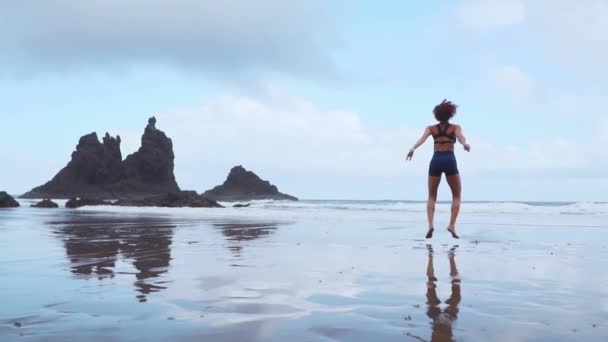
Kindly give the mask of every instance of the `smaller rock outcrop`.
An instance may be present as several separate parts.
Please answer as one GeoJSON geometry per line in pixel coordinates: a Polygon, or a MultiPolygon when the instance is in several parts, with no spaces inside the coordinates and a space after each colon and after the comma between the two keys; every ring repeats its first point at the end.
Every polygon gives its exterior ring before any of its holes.
{"type": "Polygon", "coordinates": [[[66,208],[70,208],[73,209],[82,207],[87,206],[111,205],[113,205],[113,203],[112,202],[94,199],[88,199],[84,198],[80,199],[73,198],[73,199],[68,200],[65,205],[66,208]]]}
{"type": "Polygon", "coordinates": [[[20,205],[14,198],[7,193],[3,191],[1,192],[0,193],[0,208],[10,208],[19,207],[20,205]]]}
{"type": "Polygon", "coordinates": [[[222,206],[215,201],[198,194],[194,191],[181,191],[179,192],[170,193],[160,196],[152,196],[137,200],[122,200],[115,203],[115,205],[120,206],[151,207],[168,207],[172,208],[179,207],[202,208],[221,208],[222,206]]]}
{"type": "Polygon", "coordinates": [[[251,206],[251,204],[249,203],[245,204],[236,204],[232,206],[235,208],[243,208],[251,206]]]}
{"type": "Polygon", "coordinates": [[[58,204],[49,199],[45,199],[35,204],[32,204],[31,207],[38,208],[58,208],[59,206],[58,204]]]}
{"type": "Polygon", "coordinates": [[[230,202],[239,201],[262,200],[268,199],[275,200],[298,200],[296,197],[279,192],[277,187],[269,182],[263,180],[254,173],[241,166],[234,166],[231,170],[226,180],[223,184],[203,193],[203,196],[218,201],[225,201],[230,202]]]}

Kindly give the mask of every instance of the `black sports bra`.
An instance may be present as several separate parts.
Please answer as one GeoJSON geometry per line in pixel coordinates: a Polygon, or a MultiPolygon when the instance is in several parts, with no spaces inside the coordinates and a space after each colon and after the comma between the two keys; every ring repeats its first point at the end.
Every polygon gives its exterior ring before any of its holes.
{"type": "Polygon", "coordinates": [[[435,145],[436,144],[447,144],[451,143],[452,144],[456,143],[457,139],[454,135],[448,135],[447,132],[448,128],[452,125],[448,123],[442,130],[440,123],[436,125],[436,126],[439,133],[435,135],[434,133],[433,136],[435,145]],[[438,139],[440,137],[445,137],[451,139],[448,141],[437,141],[437,137],[438,139]]]}

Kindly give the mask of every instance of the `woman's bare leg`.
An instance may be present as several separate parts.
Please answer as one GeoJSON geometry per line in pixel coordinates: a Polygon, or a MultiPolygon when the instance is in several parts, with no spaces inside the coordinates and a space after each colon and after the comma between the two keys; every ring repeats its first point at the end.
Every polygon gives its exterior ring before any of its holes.
{"type": "Polygon", "coordinates": [[[434,218],[435,206],[437,199],[437,191],[442,177],[433,176],[429,176],[428,181],[428,192],[429,194],[427,204],[427,215],[429,226],[427,234],[427,238],[432,237],[432,231],[434,228],[434,218]]]}
{"type": "Polygon", "coordinates": [[[461,180],[459,174],[455,174],[457,175],[448,176],[447,181],[451,189],[453,199],[452,200],[451,213],[450,222],[448,228],[452,233],[455,238],[459,238],[455,233],[455,226],[457,218],[459,213],[461,202],[461,180]]]}

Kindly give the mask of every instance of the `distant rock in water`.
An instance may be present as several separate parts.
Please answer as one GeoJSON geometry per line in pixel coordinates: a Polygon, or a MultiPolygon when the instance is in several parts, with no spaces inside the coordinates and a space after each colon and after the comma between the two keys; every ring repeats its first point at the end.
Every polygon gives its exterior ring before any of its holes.
{"type": "Polygon", "coordinates": [[[3,191],[1,192],[0,193],[0,208],[10,208],[19,207],[20,205],[14,198],[7,193],[3,191]]]}
{"type": "Polygon", "coordinates": [[[237,166],[232,168],[226,180],[223,184],[205,192],[202,196],[218,201],[244,201],[270,199],[275,200],[297,200],[297,198],[289,195],[284,194],[279,192],[276,186],[267,181],[262,180],[254,173],[245,169],[241,166],[237,166]]]}
{"type": "Polygon", "coordinates": [[[58,208],[59,206],[58,204],[54,202],[49,199],[45,199],[35,204],[32,204],[31,207],[38,208],[58,208]]]}
{"type": "Polygon", "coordinates": [[[65,207],[73,209],[82,207],[87,206],[111,205],[113,205],[113,203],[112,202],[96,199],[81,198],[77,199],[76,198],[72,198],[66,202],[65,207]]]}
{"type": "Polygon", "coordinates": [[[173,173],[174,165],[174,156],[172,142],[164,133],[156,128],[156,120],[153,116],[149,121],[142,138],[142,145],[138,151],[130,155],[123,161],[120,146],[121,140],[119,136],[115,138],[106,133],[101,143],[95,132],[81,137],[69,163],[50,181],[21,196],[23,198],[64,198],[84,197],[92,199],[138,198],[170,192],[180,191],[173,173]]]}
{"type": "Polygon", "coordinates": [[[164,195],[148,197],[142,199],[130,200],[121,200],[114,204],[120,206],[153,207],[180,207],[203,208],[221,208],[222,206],[214,200],[211,200],[193,191],[179,191],[181,192],[169,193],[164,195]]]}
{"type": "Polygon", "coordinates": [[[235,208],[243,208],[251,206],[251,204],[249,203],[245,204],[236,204],[232,206],[235,208]]]}

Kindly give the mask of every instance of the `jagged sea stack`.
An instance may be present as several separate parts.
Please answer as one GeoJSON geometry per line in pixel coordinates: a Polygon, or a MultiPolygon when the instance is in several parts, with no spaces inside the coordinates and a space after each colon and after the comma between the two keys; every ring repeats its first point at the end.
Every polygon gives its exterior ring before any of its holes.
{"type": "Polygon", "coordinates": [[[262,180],[254,173],[241,166],[237,166],[232,168],[226,180],[223,184],[205,192],[202,196],[218,201],[242,201],[270,199],[275,200],[298,200],[296,197],[285,194],[279,192],[276,186],[267,181],[262,180]]]}
{"type": "Polygon", "coordinates": [[[0,195],[0,208],[10,208],[19,207],[20,205],[14,198],[7,193],[1,190],[0,195]]]}
{"type": "Polygon", "coordinates": [[[107,132],[101,144],[96,133],[91,133],[81,137],[75,151],[71,154],[71,161],[48,182],[21,196],[23,198],[66,198],[83,196],[106,197],[112,195],[110,187],[124,178],[124,171],[120,147],[120,137],[111,137],[107,132]]]}
{"type": "Polygon", "coordinates": [[[156,118],[153,117],[148,120],[148,124],[141,139],[141,146],[138,151],[126,157],[125,161],[123,162],[126,178],[123,182],[121,192],[124,194],[134,193],[139,195],[134,197],[147,197],[153,195],[163,195],[169,193],[181,191],[174,176],[174,155],[172,141],[164,132],[156,128],[156,118]]]}
{"type": "Polygon", "coordinates": [[[156,120],[153,116],[149,121],[142,138],[142,145],[138,151],[128,156],[123,162],[120,147],[121,141],[119,135],[115,138],[106,133],[101,143],[95,132],[81,137],[69,163],[50,181],[21,196],[23,198],[45,198],[66,199],[79,197],[93,199],[134,198],[161,194],[179,191],[173,172],[174,164],[174,155],[172,147],[172,141],[161,131],[156,128],[156,120]]]}

